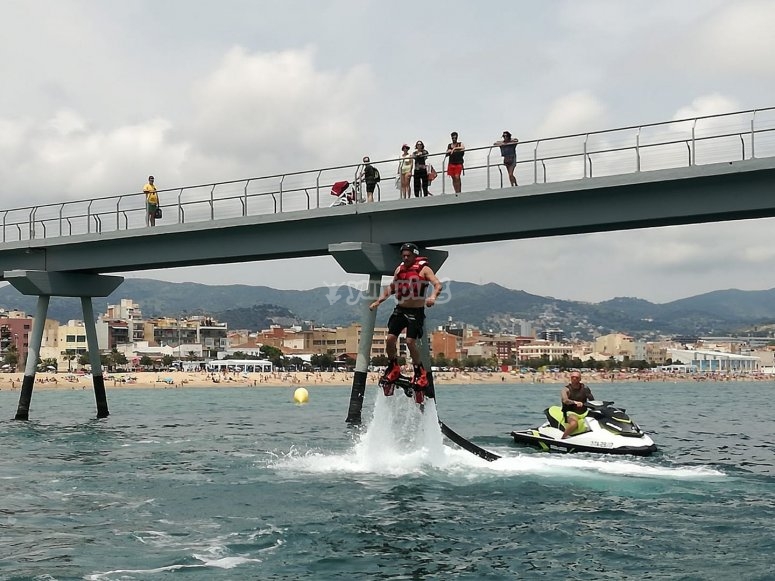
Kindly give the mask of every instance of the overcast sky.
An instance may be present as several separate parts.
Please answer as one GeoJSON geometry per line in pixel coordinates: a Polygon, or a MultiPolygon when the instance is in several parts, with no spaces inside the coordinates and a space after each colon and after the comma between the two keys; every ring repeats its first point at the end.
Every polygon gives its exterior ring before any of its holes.
{"type": "MultiPolygon", "coordinates": [[[[0,182],[5,190],[4,207],[138,191],[152,172],[161,188],[353,163],[366,153],[377,159],[397,156],[401,143],[422,139],[431,150],[443,149],[453,128],[469,147],[492,143],[505,128],[523,140],[775,105],[775,2],[768,0],[694,0],[685,3],[657,0],[492,1],[450,0],[406,4],[373,0],[184,0],[107,2],[68,0],[0,0],[3,18],[0,106],[0,182]]],[[[544,296],[597,302],[622,295],[663,302],[720,289],[762,290],[775,287],[775,249],[772,219],[450,247],[440,277],[481,283],[490,282],[544,296]]],[[[239,283],[303,289],[360,279],[344,274],[330,256],[271,265],[243,264],[133,273],[127,275],[215,284],[239,283]]]]}

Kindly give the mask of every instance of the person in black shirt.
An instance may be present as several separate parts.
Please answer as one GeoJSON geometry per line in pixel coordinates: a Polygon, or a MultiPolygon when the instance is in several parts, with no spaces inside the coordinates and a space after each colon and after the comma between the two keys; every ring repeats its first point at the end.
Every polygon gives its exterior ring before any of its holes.
{"type": "Polygon", "coordinates": [[[566,421],[566,427],[562,436],[563,439],[568,437],[578,428],[579,422],[579,418],[586,415],[585,402],[595,399],[592,392],[585,384],[581,382],[581,373],[577,371],[573,371],[570,376],[570,383],[563,388],[561,392],[561,400],[566,421]]]}
{"type": "Polygon", "coordinates": [[[458,141],[458,132],[451,132],[452,143],[448,144],[446,154],[449,158],[447,173],[450,177],[452,181],[454,192],[461,193],[461,175],[463,171],[463,159],[465,151],[464,143],[458,141]]]}
{"type": "Polygon", "coordinates": [[[377,182],[377,172],[370,162],[370,158],[367,156],[363,158],[364,165],[362,170],[358,177],[358,179],[366,183],[367,202],[371,203],[375,201],[373,196],[377,182]]]}
{"type": "Polygon", "coordinates": [[[419,198],[421,189],[424,197],[430,195],[428,187],[428,173],[426,161],[429,154],[422,141],[417,141],[413,155],[414,161],[414,196],[419,198]]]}

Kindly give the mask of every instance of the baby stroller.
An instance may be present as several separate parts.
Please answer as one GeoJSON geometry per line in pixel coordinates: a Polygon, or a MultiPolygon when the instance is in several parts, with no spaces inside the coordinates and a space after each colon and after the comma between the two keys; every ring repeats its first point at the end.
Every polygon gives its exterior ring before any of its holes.
{"type": "Polygon", "coordinates": [[[346,180],[335,182],[332,186],[330,194],[338,198],[328,207],[333,207],[355,203],[354,202],[356,198],[356,193],[350,182],[346,180]]]}

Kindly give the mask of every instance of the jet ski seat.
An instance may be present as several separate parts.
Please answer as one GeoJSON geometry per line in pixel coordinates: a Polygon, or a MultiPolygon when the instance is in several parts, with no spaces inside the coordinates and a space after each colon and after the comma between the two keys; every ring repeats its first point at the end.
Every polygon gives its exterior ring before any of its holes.
{"type": "MultiPolygon", "coordinates": [[[[545,410],[545,414],[550,424],[558,429],[563,430],[565,429],[565,419],[561,406],[551,406],[545,410]]],[[[591,431],[586,421],[586,417],[589,411],[585,409],[582,414],[576,414],[578,417],[578,427],[574,432],[570,434],[572,436],[591,431]]]]}

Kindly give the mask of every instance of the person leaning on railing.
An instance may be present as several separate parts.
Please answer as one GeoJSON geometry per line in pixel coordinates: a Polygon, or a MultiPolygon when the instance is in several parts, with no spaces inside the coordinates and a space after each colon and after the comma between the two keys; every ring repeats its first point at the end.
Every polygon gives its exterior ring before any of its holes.
{"type": "Polygon", "coordinates": [[[513,140],[510,131],[504,131],[502,135],[502,140],[494,142],[494,145],[500,147],[501,154],[503,157],[503,163],[507,170],[511,186],[517,186],[517,180],[514,175],[517,159],[516,152],[516,148],[519,140],[515,138],[513,140]]]}

